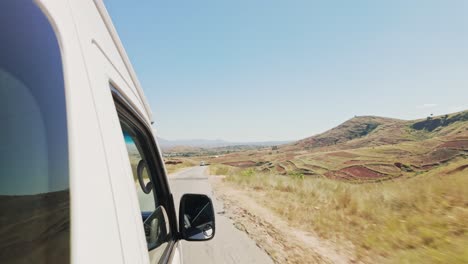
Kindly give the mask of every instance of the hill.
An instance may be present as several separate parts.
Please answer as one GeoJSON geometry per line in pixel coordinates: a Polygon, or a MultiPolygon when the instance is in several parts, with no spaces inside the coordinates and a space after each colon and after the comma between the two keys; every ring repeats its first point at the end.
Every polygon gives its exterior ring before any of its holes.
{"type": "Polygon", "coordinates": [[[304,139],[299,141],[294,144],[298,147],[308,149],[313,149],[338,145],[337,149],[348,149],[352,148],[376,146],[390,144],[395,144],[443,136],[448,136],[452,135],[458,131],[458,126],[468,121],[468,111],[448,115],[444,115],[422,119],[407,121],[396,119],[372,116],[365,116],[355,117],[321,134],[304,139]]]}
{"type": "MultiPolygon", "coordinates": [[[[278,216],[290,226],[299,228],[300,239],[306,234],[317,235],[312,241],[339,242],[340,252],[353,263],[467,263],[468,226],[466,220],[468,216],[468,111],[408,121],[373,116],[355,117],[323,133],[285,145],[257,150],[234,153],[210,160],[210,173],[214,175],[224,175],[217,191],[224,198],[240,207],[244,201],[254,201],[259,207],[269,209],[266,220],[267,234],[279,232],[271,230],[279,225],[271,220],[278,216]]],[[[258,227],[259,220],[258,213],[249,204],[240,209],[232,210],[231,214],[239,214],[234,220],[251,234],[257,234],[254,229],[248,229],[250,216],[254,216],[251,225],[258,227]]],[[[302,261],[312,254],[298,247],[301,251],[292,252],[302,261]]],[[[257,242],[269,250],[267,239],[262,239],[257,242]]],[[[302,241],[298,245],[307,244],[302,241]]]]}
{"type": "MultiPolygon", "coordinates": [[[[404,121],[396,119],[372,116],[362,116],[358,117],[355,117],[343,123],[338,126],[318,135],[301,140],[295,143],[295,145],[301,148],[310,149],[318,148],[337,145],[342,145],[354,139],[358,139],[368,136],[377,132],[378,136],[376,137],[367,137],[365,144],[390,144],[403,140],[401,136],[403,134],[401,130],[404,126],[404,121]],[[385,136],[391,134],[391,136],[385,136]]],[[[356,147],[356,144],[352,145],[356,147]]]]}
{"type": "Polygon", "coordinates": [[[296,173],[313,176],[321,176],[335,179],[356,181],[379,181],[398,177],[418,175],[450,163],[460,163],[459,169],[467,169],[468,159],[468,111],[409,121],[382,117],[368,116],[355,117],[323,133],[275,148],[266,148],[230,154],[212,160],[211,162],[240,167],[250,167],[266,172],[273,172],[281,174],[296,173]]]}

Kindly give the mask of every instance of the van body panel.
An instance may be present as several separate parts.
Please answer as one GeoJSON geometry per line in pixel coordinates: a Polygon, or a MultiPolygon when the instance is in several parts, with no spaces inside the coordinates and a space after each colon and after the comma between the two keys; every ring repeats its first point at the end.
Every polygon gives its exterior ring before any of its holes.
{"type": "Polygon", "coordinates": [[[76,29],[72,11],[67,1],[40,0],[36,2],[46,15],[53,26],[61,49],[66,95],[67,118],[69,146],[69,155],[71,206],[71,263],[124,263],[120,240],[119,229],[112,190],[110,186],[109,169],[107,165],[105,150],[100,131],[100,125],[94,104],[92,88],[89,81],[86,65],[82,55],[82,51],[76,29]]]}
{"type": "Polygon", "coordinates": [[[111,85],[119,92],[146,123],[150,126],[149,118],[144,109],[143,101],[136,92],[125,66],[103,21],[93,1],[71,1],[72,10],[74,17],[88,73],[89,82],[92,89],[96,109],[96,113],[99,120],[106,160],[108,165],[110,186],[112,190],[118,222],[122,252],[127,263],[149,263],[146,241],[142,235],[144,231],[141,222],[141,217],[135,190],[135,186],[130,175],[132,174],[125,145],[123,139],[117,114],[111,91],[111,85]]]}
{"type": "MultiPolygon", "coordinates": [[[[115,89],[131,108],[151,130],[152,114],[134,71],[116,33],[102,1],[64,0],[34,0],[49,19],[57,36],[61,50],[64,73],[68,129],[71,206],[71,263],[149,263],[147,245],[143,235],[144,231],[133,179],[128,176],[132,173],[129,164],[129,160],[111,90],[115,89]]],[[[172,249],[170,263],[182,263],[180,242],[176,242],[172,249]]],[[[152,131],[159,157],[161,153],[153,129],[152,131]]]]}
{"type": "MultiPolygon", "coordinates": [[[[96,46],[103,54],[124,82],[118,88],[120,91],[140,114],[141,116],[145,118],[147,123],[151,124],[151,118],[145,107],[144,97],[140,95],[136,86],[126,65],[112,36],[102,17],[102,12],[99,13],[98,6],[92,1],[69,0],[75,21],[80,41],[81,41],[85,60],[91,64],[95,62],[88,55],[92,53],[88,50],[96,46]]],[[[109,87],[101,87],[101,89],[106,89],[109,87]]]]}

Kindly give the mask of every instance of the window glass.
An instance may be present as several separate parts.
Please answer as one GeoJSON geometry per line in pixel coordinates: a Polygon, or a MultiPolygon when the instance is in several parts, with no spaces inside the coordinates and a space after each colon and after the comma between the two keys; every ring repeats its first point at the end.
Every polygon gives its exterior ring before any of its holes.
{"type": "Polygon", "coordinates": [[[0,263],[69,263],[70,227],[68,148],[64,85],[60,51],[55,34],[47,19],[33,1],[17,0],[1,0],[0,5],[0,171],[0,263]]]}
{"type": "Polygon", "coordinates": [[[124,130],[123,133],[131,165],[134,183],[136,188],[141,211],[149,213],[154,211],[156,208],[157,200],[155,201],[154,191],[152,187],[152,183],[149,176],[147,167],[146,160],[143,155],[143,153],[139,147],[141,145],[136,143],[136,138],[129,133],[128,130],[124,130]],[[141,180],[139,180],[138,175],[138,167],[140,164],[140,168],[141,180]]]}
{"type": "Polygon", "coordinates": [[[135,186],[137,194],[142,217],[145,235],[148,247],[150,251],[150,258],[153,263],[158,261],[161,257],[167,245],[170,238],[169,232],[170,230],[167,214],[165,208],[159,202],[157,193],[157,182],[153,180],[154,176],[150,161],[148,159],[150,155],[145,155],[144,143],[145,145],[144,137],[140,136],[138,132],[125,122],[121,122],[125,142],[132,170],[133,183],[135,186]]]}

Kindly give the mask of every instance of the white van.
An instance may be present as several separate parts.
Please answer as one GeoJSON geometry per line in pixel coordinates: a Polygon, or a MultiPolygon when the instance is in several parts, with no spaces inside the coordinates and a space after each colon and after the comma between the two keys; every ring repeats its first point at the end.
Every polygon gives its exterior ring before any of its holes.
{"type": "Polygon", "coordinates": [[[213,204],[207,196],[193,194],[183,195],[179,209],[180,218],[177,222],[176,210],[161,155],[152,126],[152,114],[136,76],[103,3],[98,0],[0,0],[0,263],[182,263],[180,240],[201,241],[212,239],[215,231],[213,204]]]}

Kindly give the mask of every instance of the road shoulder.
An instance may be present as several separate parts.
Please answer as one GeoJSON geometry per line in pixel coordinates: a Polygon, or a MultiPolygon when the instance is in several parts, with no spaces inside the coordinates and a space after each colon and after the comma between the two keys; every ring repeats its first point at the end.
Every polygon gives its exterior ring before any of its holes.
{"type": "Polygon", "coordinates": [[[243,231],[256,242],[258,246],[267,252],[276,263],[352,263],[352,257],[342,251],[338,249],[329,241],[325,241],[310,233],[292,227],[286,222],[258,203],[248,195],[246,191],[239,190],[224,181],[222,176],[210,176],[209,180],[214,190],[215,197],[224,203],[225,215],[231,219],[237,228],[243,231]]]}

